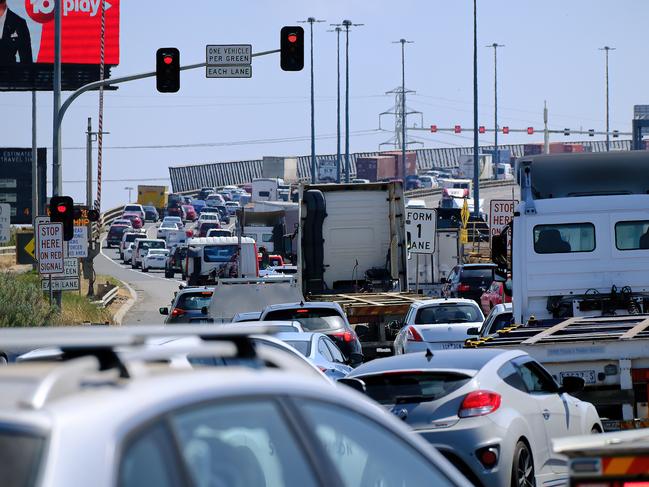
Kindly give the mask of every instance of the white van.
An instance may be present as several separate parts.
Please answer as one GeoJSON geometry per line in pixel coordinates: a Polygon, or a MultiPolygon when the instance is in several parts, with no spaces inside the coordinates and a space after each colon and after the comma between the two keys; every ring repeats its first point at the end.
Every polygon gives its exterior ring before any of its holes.
{"type": "MultiPolygon", "coordinates": [[[[239,276],[238,261],[239,263],[238,248],[239,242],[237,237],[200,237],[188,239],[187,266],[187,279],[189,285],[199,285],[225,278],[235,278],[239,276]]],[[[256,278],[259,274],[257,256],[257,247],[254,240],[246,237],[241,237],[241,277],[256,278]]]]}

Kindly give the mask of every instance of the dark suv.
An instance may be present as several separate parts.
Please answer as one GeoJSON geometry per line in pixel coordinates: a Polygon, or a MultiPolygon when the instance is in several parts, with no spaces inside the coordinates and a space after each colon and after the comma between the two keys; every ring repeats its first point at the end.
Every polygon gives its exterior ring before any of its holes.
{"type": "Polygon", "coordinates": [[[479,305],[481,295],[490,287],[495,277],[496,264],[490,263],[484,263],[482,264],[465,264],[459,265],[453,268],[444,284],[443,293],[444,297],[452,297],[474,299],[479,305]]]}
{"type": "Polygon", "coordinates": [[[165,278],[175,278],[175,273],[179,272],[183,275],[183,279],[185,278],[182,265],[186,258],[187,252],[187,246],[178,246],[172,250],[167,258],[165,269],[165,278]]]}
{"type": "Polygon", "coordinates": [[[106,247],[110,248],[115,245],[119,245],[122,239],[123,234],[127,231],[132,230],[132,228],[126,225],[112,225],[109,229],[106,240],[106,247]]]}

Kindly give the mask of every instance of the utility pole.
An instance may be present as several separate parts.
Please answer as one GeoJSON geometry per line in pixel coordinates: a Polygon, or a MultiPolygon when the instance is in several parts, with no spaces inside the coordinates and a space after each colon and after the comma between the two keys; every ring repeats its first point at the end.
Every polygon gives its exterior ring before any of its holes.
{"type": "Polygon", "coordinates": [[[549,154],[549,139],[548,120],[548,116],[547,101],[544,101],[543,120],[544,118],[544,152],[545,154],[549,154]]]}
{"type": "Polygon", "coordinates": [[[610,151],[610,145],[609,112],[609,51],[617,49],[609,46],[605,46],[599,50],[605,51],[605,78],[606,100],[606,151],[610,151]]]}
{"type": "Polygon", "coordinates": [[[500,163],[500,154],[498,148],[498,102],[497,79],[497,49],[500,47],[506,47],[495,42],[492,44],[485,47],[494,48],[494,146],[495,164],[500,163]]]}
{"type": "Polygon", "coordinates": [[[343,20],[343,25],[345,28],[346,37],[345,56],[345,73],[346,77],[345,96],[345,182],[350,183],[350,170],[349,147],[349,91],[349,28],[352,26],[361,26],[365,24],[352,23],[350,20],[343,20]]]}
{"type": "Polygon", "coordinates": [[[408,41],[402,38],[398,41],[394,41],[393,43],[400,43],[401,45],[402,82],[401,97],[402,110],[401,117],[401,152],[402,154],[401,169],[403,180],[404,191],[406,188],[406,178],[407,174],[406,169],[406,115],[406,101],[405,78],[405,44],[413,43],[413,41],[408,41]]]}
{"type": "MultiPolygon", "coordinates": [[[[62,17],[61,12],[62,0],[54,0],[54,48],[53,101],[53,148],[52,152],[53,164],[53,181],[52,194],[56,196],[60,195],[62,191],[61,148],[61,135],[58,126],[59,112],[61,105],[61,23],[62,17]]],[[[57,303],[60,303],[60,291],[57,291],[58,296],[57,303]]]]}
{"type": "MultiPolygon", "coordinates": [[[[32,92],[32,160],[31,164],[32,170],[32,196],[31,194],[32,202],[32,223],[34,223],[36,218],[39,214],[38,188],[39,182],[38,176],[37,145],[37,97],[35,89],[32,92]]],[[[36,229],[34,225],[34,232],[36,229]]]]}
{"type": "Polygon", "coordinates": [[[341,183],[341,124],[340,117],[341,113],[340,92],[340,33],[342,24],[329,24],[336,28],[327,32],[337,32],[337,145],[336,168],[336,182],[341,183]]]}
{"type": "Polygon", "coordinates": [[[475,218],[479,217],[479,157],[478,134],[478,88],[477,65],[477,0],[473,0],[473,8],[474,6],[473,19],[474,36],[473,43],[473,90],[474,98],[473,102],[474,122],[474,129],[473,133],[474,139],[473,154],[474,170],[473,187],[474,199],[473,211],[475,218]]]}
{"type": "MultiPolygon", "coordinates": [[[[86,169],[87,173],[86,188],[86,207],[91,210],[92,206],[92,139],[93,135],[92,128],[92,121],[91,117],[88,117],[87,122],[88,122],[86,136],[86,161],[87,165],[86,169]]],[[[89,247],[89,254],[86,260],[86,265],[90,269],[84,273],[88,280],[88,287],[87,296],[90,297],[94,296],[94,280],[93,257],[91,257],[91,250],[89,247]]],[[[88,223],[87,229],[89,242],[92,241],[92,223],[88,223]]]]}
{"type": "Polygon", "coordinates": [[[132,187],[131,187],[128,186],[123,188],[128,191],[129,195],[128,198],[129,204],[131,201],[131,193],[134,188],[132,187]]]}
{"type": "Polygon", "coordinates": [[[316,173],[316,162],[315,139],[315,127],[314,104],[314,75],[313,32],[313,24],[315,23],[326,22],[323,20],[318,20],[314,17],[310,17],[304,21],[298,21],[298,23],[310,23],[310,93],[311,115],[311,183],[315,184],[317,180],[316,173]]]}

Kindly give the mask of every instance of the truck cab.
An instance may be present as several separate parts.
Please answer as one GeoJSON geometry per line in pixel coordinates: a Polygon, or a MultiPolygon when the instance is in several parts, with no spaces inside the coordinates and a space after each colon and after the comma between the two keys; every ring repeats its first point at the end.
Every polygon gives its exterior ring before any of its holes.
{"type": "MultiPolygon", "coordinates": [[[[518,159],[517,169],[522,199],[513,217],[511,266],[515,323],[525,323],[529,320],[556,320],[576,317],[635,314],[649,311],[649,181],[649,154],[643,151],[623,152],[541,155],[518,159]]],[[[501,236],[493,247],[495,261],[505,267],[508,260],[503,251],[506,247],[501,236]]]]}
{"type": "Polygon", "coordinates": [[[239,239],[235,237],[201,237],[188,239],[188,243],[186,273],[189,285],[200,285],[212,282],[224,278],[235,278],[239,277],[254,278],[258,277],[257,250],[254,239],[244,237],[240,238],[241,250],[241,255],[239,260],[239,239]],[[239,264],[241,268],[239,273],[239,264]]]}

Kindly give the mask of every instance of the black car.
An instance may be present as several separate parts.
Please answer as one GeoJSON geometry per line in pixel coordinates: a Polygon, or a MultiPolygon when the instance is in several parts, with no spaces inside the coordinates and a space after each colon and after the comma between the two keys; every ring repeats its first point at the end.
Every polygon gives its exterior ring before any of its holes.
{"type": "Polygon", "coordinates": [[[205,200],[209,195],[215,192],[214,188],[208,187],[203,187],[198,194],[197,199],[201,200],[205,200]]]}
{"type": "Polygon", "coordinates": [[[177,272],[183,273],[182,263],[186,259],[187,251],[187,247],[183,246],[178,246],[168,254],[165,269],[165,278],[173,278],[177,272]]]}
{"type": "Polygon", "coordinates": [[[349,365],[354,367],[362,363],[363,358],[361,342],[346,318],[344,311],[337,305],[330,303],[322,303],[312,302],[308,303],[298,303],[271,305],[262,312],[261,321],[298,321],[306,332],[317,332],[325,334],[334,340],[336,344],[347,360],[349,365]]]}
{"type": "Polygon", "coordinates": [[[168,206],[166,210],[166,216],[177,216],[183,219],[184,215],[184,211],[183,211],[181,206],[168,206]]]}
{"type": "Polygon", "coordinates": [[[483,263],[481,264],[465,264],[459,265],[452,269],[444,285],[443,294],[446,297],[452,297],[474,299],[480,306],[480,297],[491,285],[495,278],[496,264],[490,263],[483,263]]]}
{"type": "Polygon", "coordinates": [[[114,225],[109,228],[108,234],[106,240],[106,247],[110,248],[114,245],[118,246],[121,242],[123,234],[127,231],[132,230],[132,227],[125,225],[114,225]]]}
{"type": "Polygon", "coordinates": [[[145,221],[157,222],[159,220],[159,216],[158,212],[156,208],[152,206],[143,206],[145,213],[145,221]]]}

